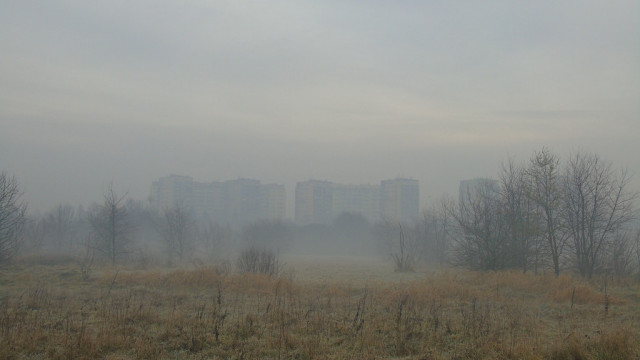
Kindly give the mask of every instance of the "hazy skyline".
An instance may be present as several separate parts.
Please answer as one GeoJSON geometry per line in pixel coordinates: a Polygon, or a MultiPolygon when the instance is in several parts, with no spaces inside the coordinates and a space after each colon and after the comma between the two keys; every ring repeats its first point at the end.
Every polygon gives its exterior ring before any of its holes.
{"type": "Polygon", "coordinates": [[[545,145],[564,159],[576,151],[594,152],[635,174],[633,186],[638,191],[640,179],[640,6],[637,1],[525,2],[501,1],[471,2],[237,1],[62,1],[0,1],[0,169],[17,176],[32,210],[46,210],[62,202],[74,205],[100,201],[108,184],[138,200],[147,199],[152,181],[169,174],[187,175],[202,182],[247,177],[286,185],[289,215],[296,181],[323,179],[341,183],[373,183],[398,176],[419,179],[422,203],[446,193],[455,196],[460,179],[497,176],[501,163],[510,158],[523,162],[545,145]]]}

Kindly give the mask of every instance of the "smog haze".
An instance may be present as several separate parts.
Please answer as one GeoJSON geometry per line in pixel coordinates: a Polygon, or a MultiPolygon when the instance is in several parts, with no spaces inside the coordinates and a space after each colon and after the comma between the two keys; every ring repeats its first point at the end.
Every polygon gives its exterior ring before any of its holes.
{"type": "Polygon", "coordinates": [[[286,185],[290,217],[295,183],[313,178],[345,183],[375,183],[398,176],[419,179],[422,204],[457,190],[459,180],[477,177],[494,177],[505,160],[527,161],[532,152],[546,146],[563,158],[577,151],[594,152],[635,174],[632,187],[638,189],[640,170],[640,10],[637,1],[529,2],[497,1],[474,2],[234,1],[89,1],[28,1],[0,2],[0,162],[2,170],[17,176],[31,210],[46,210],[61,203],[84,204],[100,200],[110,182],[134,199],[146,200],[152,181],[169,174],[188,175],[199,181],[229,180],[242,177],[286,185]]]}

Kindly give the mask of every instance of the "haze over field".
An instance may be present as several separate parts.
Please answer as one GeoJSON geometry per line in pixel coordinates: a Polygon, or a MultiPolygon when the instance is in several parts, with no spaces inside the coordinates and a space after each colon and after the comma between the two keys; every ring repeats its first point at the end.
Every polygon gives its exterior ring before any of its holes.
{"type": "Polygon", "coordinates": [[[456,192],[459,179],[494,176],[507,157],[523,161],[544,145],[564,158],[573,151],[594,152],[635,174],[633,189],[640,189],[640,7],[637,1],[527,2],[497,1],[460,3],[317,1],[295,2],[210,1],[166,2],[144,1],[39,2],[27,1],[0,1],[0,168],[17,176],[32,210],[45,210],[60,203],[82,204],[100,200],[109,182],[135,199],[146,199],[152,181],[171,172],[191,176],[200,182],[245,177],[286,184],[291,215],[294,183],[316,177],[342,183],[374,183],[397,176],[420,179],[422,202],[456,192]]]}

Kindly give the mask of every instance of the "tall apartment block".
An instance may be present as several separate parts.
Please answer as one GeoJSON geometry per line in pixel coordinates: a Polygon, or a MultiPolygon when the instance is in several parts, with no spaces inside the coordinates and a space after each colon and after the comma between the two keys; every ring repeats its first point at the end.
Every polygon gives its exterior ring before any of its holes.
{"type": "Polygon", "coordinates": [[[380,219],[380,186],[374,185],[333,184],[332,191],[332,213],[334,217],[346,212],[349,213],[356,213],[360,214],[370,222],[374,222],[380,219]]]}
{"type": "Polygon", "coordinates": [[[158,209],[168,208],[176,204],[183,206],[191,205],[193,200],[193,179],[187,176],[171,175],[152,182],[150,200],[151,204],[158,209]]]}
{"type": "Polygon", "coordinates": [[[389,180],[385,180],[381,182],[381,214],[383,219],[406,222],[412,221],[418,219],[419,215],[419,180],[400,178],[389,180]]]}
{"type": "Polygon", "coordinates": [[[417,180],[407,179],[384,180],[380,185],[364,185],[338,184],[325,181],[311,180],[297,183],[295,195],[295,222],[302,225],[311,224],[328,224],[336,217],[345,212],[360,214],[372,223],[384,218],[399,221],[410,221],[418,218],[419,208],[419,186],[417,180]]]}
{"type": "Polygon", "coordinates": [[[285,215],[285,206],[286,202],[284,186],[275,184],[261,184],[258,180],[248,179],[239,179],[222,182],[203,183],[194,181],[189,176],[169,175],[152,183],[150,200],[152,205],[160,211],[177,204],[192,210],[199,219],[212,221],[233,226],[240,226],[263,219],[282,219],[285,215]]]}
{"type": "Polygon", "coordinates": [[[319,224],[326,224],[332,221],[333,214],[332,211],[332,183],[327,181],[310,180],[303,182],[297,182],[295,192],[295,223],[303,225],[316,223],[319,224]]]}
{"type": "Polygon", "coordinates": [[[268,220],[280,220],[285,217],[286,205],[286,197],[285,188],[283,185],[273,184],[260,185],[260,192],[261,204],[260,213],[262,218],[268,220]]]}

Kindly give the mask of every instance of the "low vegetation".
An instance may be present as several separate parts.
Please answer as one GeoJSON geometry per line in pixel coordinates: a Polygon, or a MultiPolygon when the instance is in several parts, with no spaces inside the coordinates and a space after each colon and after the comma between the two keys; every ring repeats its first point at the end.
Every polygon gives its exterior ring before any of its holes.
{"type": "Polygon", "coordinates": [[[237,268],[240,273],[254,273],[272,275],[277,275],[280,271],[279,257],[272,249],[258,249],[254,247],[250,247],[250,248],[242,250],[239,255],[237,261],[237,268]]]}
{"type": "MultiPolygon", "coordinates": [[[[69,258],[55,259],[30,258],[15,262],[0,273],[0,355],[10,359],[62,359],[85,358],[126,359],[144,358],[171,359],[221,358],[228,359],[279,358],[311,359],[318,358],[352,359],[357,358],[474,359],[496,358],[515,359],[637,359],[640,355],[640,284],[629,281],[584,280],[567,275],[535,275],[518,272],[417,271],[413,273],[391,273],[389,279],[361,279],[352,277],[314,278],[291,270],[283,277],[249,272],[231,273],[226,265],[183,269],[146,269],[97,267],[86,277],[80,264],[69,258]]],[[[353,262],[343,265],[368,271],[374,264],[353,262]]]]}

